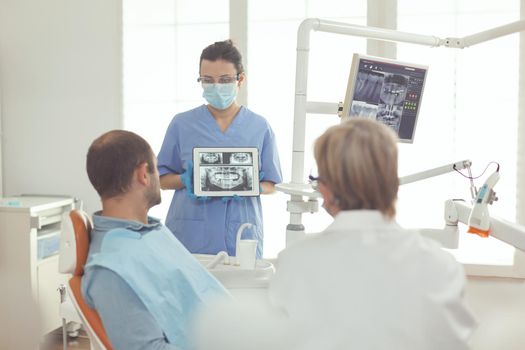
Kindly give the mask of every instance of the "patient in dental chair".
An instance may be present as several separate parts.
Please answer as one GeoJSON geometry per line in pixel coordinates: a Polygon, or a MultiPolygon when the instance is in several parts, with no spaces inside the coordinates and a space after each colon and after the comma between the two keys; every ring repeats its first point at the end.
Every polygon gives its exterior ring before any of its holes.
{"type": "Polygon", "coordinates": [[[158,170],[154,154],[146,141],[134,133],[121,130],[112,130],[95,139],[88,150],[86,167],[89,179],[101,198],[102,210],[94,214],[88,260],[82,282],[82,293],[87,303],[99,313],[108,336],[115,349],[187,349],[192,347],[188,335],[194,314],[213,299],[227,297],[227,293],[220,283],[193,257],[160,221],[147,215],[149,209],[161,202],[158,170]]]}

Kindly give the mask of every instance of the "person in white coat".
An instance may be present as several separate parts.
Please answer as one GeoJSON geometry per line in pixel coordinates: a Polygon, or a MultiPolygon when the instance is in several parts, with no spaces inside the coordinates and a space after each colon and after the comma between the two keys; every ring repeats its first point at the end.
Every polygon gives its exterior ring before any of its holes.
{"type": "Polygon", "coordinates": [[[279,254],[276,273],[269,287],[270,308],[262,306],[251,308],[247,305],[223,306],[208,316],[203,325],[213,332],[199,332],[206,335],[202,349],[212,346],[216,349],[299,349],[331,350],[350,349],[419,349],[452,350],[467,349],[469,338],[477,325],[463,299],[465,277],[463,268],[450,254],[442,250],[437,243],[421,236],[417,231],[403,229],[395,220],[395,205],[399,184],[397,168],[397,139],[392,129],[375,121],[356,118],[327,130],[315,143],[314,152],[319,174],[316,180],[324,200],[323,207],[334,219],[333,223],[321,233],[312,235],[289,246],[279,254]]]}
{"type": "Polygon", "coordinates": [[[399,185],[397,167],[397,139],[392,130],[384,125],[368,119],[354,119],[329,129],[316,141],[314,151],[319,173],[318,186],[324,200],[323,206],[334,219],[333,223],[324,231],[287,248],[279,254],[278,268],[269,290],[272,304],[285,312],[293,323],[301,323],[313,335],[301,348],[344,349],[468,349],[468,340],[476,324],[463,299],[465,276],[462,266],[448,253],[439,248],[437,243],[423,237],[417,232],[404,229],[395,221],[395,204],[399,185]]]}

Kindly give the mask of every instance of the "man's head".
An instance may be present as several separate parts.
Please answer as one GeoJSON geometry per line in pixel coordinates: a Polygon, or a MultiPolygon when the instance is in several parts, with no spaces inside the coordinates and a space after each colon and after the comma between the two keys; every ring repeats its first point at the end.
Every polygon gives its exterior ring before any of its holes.
{"type": "Polygon", "coordinates": [[[362,209],[379,210],[386,216],[392,218],[395,214],[395,205],[399,183],[397,171],[397,138],[393,130],[376,121],[359,118],[355,118],[336,126],[330,128],[315,141],[314,152],[319,174],[319,186],[325,200],[325,207],[330,214],[336,213],[340,210],[351,210],[362,209]]]}
{"type": "Polygon", "coordinates": [[[121,130],[112,130],[95,139],[88,150],[86,168],[90,181],[103,200],[124,196],[131,191],[139,191],[143,193],[145,203],[148,208],[160,203],[160,192],[158,172],[156,168],[156,159],[148,143],[140,136],[132,132],[121,130]]]}

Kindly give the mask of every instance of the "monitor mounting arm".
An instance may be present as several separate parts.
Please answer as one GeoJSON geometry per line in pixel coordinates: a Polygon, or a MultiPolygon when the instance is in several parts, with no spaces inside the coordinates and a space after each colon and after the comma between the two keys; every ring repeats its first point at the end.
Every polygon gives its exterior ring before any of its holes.
{"type": "Polygon", "coordinates": [[[287,243],[305,234],[302,222],[302,213],[315,211],[317,207],[317,200],[319,194],[312,190],[310,185],[305,183],[304,172],[304,158],[306,119],[306,113],[337,114],[339,109],[339,103],[316,102],[307,100],[308,63],[310,47],[310,32],[317,31],[388,41],[408,43],[433,47],[464,48],[503,36],[525,30],[525,20],[518,21],[461,38],[447,38],[443,39],[433,36],[403,32],[395,30],[330,21],[313,18],[304,20],[299,27],[297,38],[296,74],[295,89],[293,136],[292,171],[291,183],[277,184],[276,189],[291,196],[287,209],[290,213],[290,221],[287,227],[287,243]],[[307,201],[302,200],[305,195],[308,199],[307,201]]]}

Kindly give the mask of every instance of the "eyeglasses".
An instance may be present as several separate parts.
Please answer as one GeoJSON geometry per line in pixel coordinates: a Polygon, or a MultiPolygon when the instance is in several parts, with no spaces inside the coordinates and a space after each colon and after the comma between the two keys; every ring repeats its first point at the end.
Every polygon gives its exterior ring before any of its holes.
{"type": "Polygon", "coordinates": [[[311,185],[314,190],[318,191],[319,189],[319,182],[321,181],[319,177],[317,176],[309,175],[308,177],[310,185],[311,185]]]}
{"type": "Polygon", "coordinates": [[[315,176],[309,175],[309,177],[308,177],[310,182],[317,182],[321,181],[319,177],[320,176],[315,176]]]}
{"type": "Polygon", "coordinates": [[[240,76],[239,72],[238,74],[234,75],[223,75],[217,78],[217,81],[214,77],[208,76],[200,76],[197,78],[197,82],[199,82],[203,84],[213,84],[217,82],[219,84],[229,84],[234,83],[234,82],[239,80],[240,76]]]}

